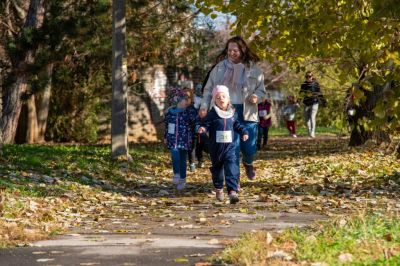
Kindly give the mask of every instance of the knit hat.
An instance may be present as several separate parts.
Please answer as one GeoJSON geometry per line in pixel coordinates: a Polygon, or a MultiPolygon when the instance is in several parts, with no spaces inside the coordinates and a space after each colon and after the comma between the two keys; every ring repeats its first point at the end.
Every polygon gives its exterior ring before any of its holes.
{"type": "Polygon", "coordinates": [[[221,92],[225,93],[228,97],[229,99],[229,91],[228,87],[227,87],[224,85],[218,85],[214,87],[212,92],[212,96],[214,99],[216,95],[221,92]]]}
{"type": "Polygon", "coordinates": [[[169,106],[176,106],[180,101],[184,99],[188,99],[188,94],[184,92],[181,88],[177,87],[172,87],[168,89],[168,100],[169,106]]]}

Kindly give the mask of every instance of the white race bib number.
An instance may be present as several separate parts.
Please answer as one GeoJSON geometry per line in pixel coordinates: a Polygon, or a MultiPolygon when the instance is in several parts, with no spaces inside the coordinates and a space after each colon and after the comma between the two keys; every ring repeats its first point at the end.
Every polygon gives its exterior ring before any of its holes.
{"type": "Polygon", "coordinates": [[[267,111],[266,110],[262,110],[260,111],[259,112],[259,117],[263,117],[267,115],[267,111]]]}
{"type": "Polygon", "coordinates": [[[171,123],[169,123],[168,126],[168,134],[175,134],[175,124],[171,123]]]}
{"type": "Polygon", "coordinates": [[[232,141],[232,131],[217,131],[216,134],[216,142],[219,143],[231,143],[232,141]]]}

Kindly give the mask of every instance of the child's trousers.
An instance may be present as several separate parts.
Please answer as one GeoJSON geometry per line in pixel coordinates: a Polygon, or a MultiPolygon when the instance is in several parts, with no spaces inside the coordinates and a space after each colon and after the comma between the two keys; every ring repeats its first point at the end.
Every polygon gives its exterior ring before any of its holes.
{"type": "Polygon", "coordinates": [[[293,135],[294,134],[296,134],[296,125],[295,120],[291,120],[293,121],[286,121],[286,126],[289,131],[289,133],[293,135]]]}
{"type": "Polygon", "coordinates": [[[186,177],[187,157],[188,152],[187,150],[179,149],[170,149],[171,156],[174,175],[179,174],[181,179],[185,179],[186,177]]]}
{"type": "Polygon", "coordinates": [[[212,167],[209,169],[211,170],[214,187],[217,189],[222,189],[224,184],[224,178],[225,180],[228,193],[231,191],[238,191],[239,169],[236,157],[232,149],[232,152],[220,154],[211,154],[212,167]]]}

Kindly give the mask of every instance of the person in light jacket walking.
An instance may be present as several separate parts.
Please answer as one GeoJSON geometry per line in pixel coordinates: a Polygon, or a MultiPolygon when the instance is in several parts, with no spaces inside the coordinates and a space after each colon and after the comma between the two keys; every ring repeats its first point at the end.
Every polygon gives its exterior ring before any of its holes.
{"type": "Polygon", "coordinates": [[[257,135],[259,118],[258,115],[258,105],[263,99],[266,93],[264,83],[264,76],[262,70],[255,64],[260,58],[254,53],[250,49],[246,43],[239,35],[228,40],[223,51],[217,58],[222,60],[213,67],[206,84],[204,88],[203,98],[198,115],[204,117],[211,106],[212,96],[212,89],[218,85],[225,85],[229,90],[230,100],[238,115],[239,122],[244,126],[249,134],[249,139],[246,141],[241,140],[239,134],[235,133],[234,140],[236,144],[237,164],[240,165],[240,150],[242,153],[242,160],[247,176],[250,180],[254,180],[256,175],[253,163],[257,150],[257,135]]]}

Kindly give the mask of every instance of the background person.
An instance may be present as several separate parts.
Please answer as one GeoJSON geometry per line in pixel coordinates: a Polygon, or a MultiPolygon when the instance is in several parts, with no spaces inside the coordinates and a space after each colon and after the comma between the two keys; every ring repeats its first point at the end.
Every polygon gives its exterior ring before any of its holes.
{"type": "Polygon", "coordinates": [[[289,135],[295,138],[297,137],[296,132],[296,119],[295,115],[297,110],[300,106],[298,102],[296,102],[294,96],[289,96],[287,97],[288,101],[288,104],[284,106],[283,111],[284,118],[286,122],[286,126],[289,132],[289,135]]]}
{"type": "Polygon", "coordinates": [[[259,103],[258,106],[259,120],[260,118],[258,129],[258,133],[257,146],[258,150],[259,150],[267,145],[268,141],[268,137],[269,129],[272,123],[271,120],[271,104],[270,99],[267,98],[269,97],[265,97],[263,102],[259,103]]]}
{"type": "Polygon", "coordinates": [[[324,105],[326,102],[320,89],[320,87],[313,74],[311,71],[307,71],[305,75],[305,81],[301,85],[300,94],[303,99],[304,109],[304,117],[307,127],[309,136],[312,138],[315,138],[316,122],[316,118],[320,100],[324,105]]]}

